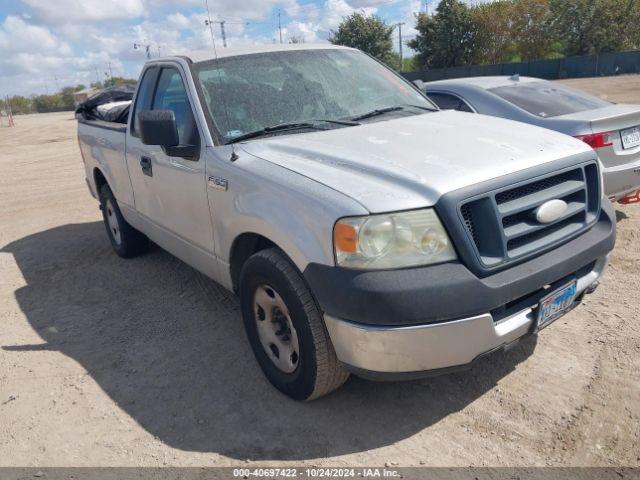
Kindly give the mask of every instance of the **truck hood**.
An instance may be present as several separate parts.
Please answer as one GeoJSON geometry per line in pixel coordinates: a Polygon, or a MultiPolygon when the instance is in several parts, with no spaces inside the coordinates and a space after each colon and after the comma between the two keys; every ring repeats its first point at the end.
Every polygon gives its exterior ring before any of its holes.
{"type": "Polygon", "coordinates": [[[377,213],[433,206],[443,194],[457,189],[567,157],[576,156],[576,163],[595,158],[595,154],[585,143],[562,134],[538,127],[489,116],[451,111],[430,113],[319,132],[281,136],[240,144],[245,152],[303,175],[351,197],[372,213],[377,213]]]}

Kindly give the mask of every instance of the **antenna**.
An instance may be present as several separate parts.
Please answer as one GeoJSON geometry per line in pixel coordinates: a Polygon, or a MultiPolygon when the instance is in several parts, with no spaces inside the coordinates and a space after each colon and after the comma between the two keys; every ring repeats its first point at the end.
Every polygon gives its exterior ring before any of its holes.
{"type": "MultiPolygon", "coordinates": [[[[218,56],[214,37],[212,24],[210,12],[208,2],[208,0],[205,0],[205,4],[207,13],[207,19],[205,23],[209,28],[213,49],[214,53],[214,57],[217,62],[218,56]]],[[[226,99],[223,95],[221,98],[227,120],[229,123],[229,116],[226,99]]],[[[231,154],[230,161],[234,162],[238,157],[235,152],[235,145],[231,144],[231,154]]],[[[219,67],[217,68],[218,74],[218,83],[221,87],[222,83],[222,74],[219,67]]],[[[224,37],[224,30],[221,23],[222,32],[224,37]]],[[[226,40],[225,42],[225,48],[226,46],[226,40]]]]}
{"type": "Polygon", "coordinates": [[[213,31],[212,23],[210,13],[208,2],[208,0],[205,0],[206,9],[207,13],[207,21],[206,19],[205,24],[209,26],[210,34],[214,52],[214,54],[217,60],[217,53],[214,36],[213,31]]]}
{"type": "Polygon", "coordinates": [[[283,42],[282,36],[281,17],[281,9],[279,9],[278,12],[278,22],[279,36],[280,44],[284,43],[283,42]]]}

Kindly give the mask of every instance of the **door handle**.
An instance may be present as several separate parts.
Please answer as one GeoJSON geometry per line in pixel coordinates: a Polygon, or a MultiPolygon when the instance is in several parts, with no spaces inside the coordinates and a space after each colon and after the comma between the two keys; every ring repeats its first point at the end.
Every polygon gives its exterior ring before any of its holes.
{"type": "Polygon", "coordinates": [[[152,177],[153,175],[151,158],[143,156],[142,156],[140,160],[140,164],[143,174],[152,177]]]}

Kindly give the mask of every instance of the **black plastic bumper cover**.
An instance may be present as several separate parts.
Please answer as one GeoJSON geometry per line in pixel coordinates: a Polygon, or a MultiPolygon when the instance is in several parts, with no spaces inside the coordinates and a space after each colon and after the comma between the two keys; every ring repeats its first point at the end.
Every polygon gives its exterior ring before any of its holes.
{"type": "Polygon", "coordinates": [[[366,271],[347,269],[312,263],[304,270],[304,275],[324,312],[334,317],[364,324],[383,325],[412,325],[452,320],[486,313],[572,274],[611,251],[615,243],[615,212],[609,201],[604,201],[599,221],[587,232],[555,249],[540,256],[488,277],[478,278],[463,265],[457,262],[424,267],[394,270],[366,271]]]}

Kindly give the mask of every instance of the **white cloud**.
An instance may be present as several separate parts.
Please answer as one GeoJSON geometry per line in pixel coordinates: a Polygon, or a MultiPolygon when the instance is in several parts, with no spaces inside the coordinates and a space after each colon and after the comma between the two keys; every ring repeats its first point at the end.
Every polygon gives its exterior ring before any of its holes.
{"type": "Polygon", "coordinates": [[[55,52],[60,55],[71,55],[71,48],[67,43],[60,40],[48,29],[44,27],[29,24],[20,17],[14,16],[8,16],[0,26],[0,50],[6,54],[24,52],[55,52]]]}
{"type": "Polygon", "coordinates": [[[188,28],[191,24],[190,20],[184,15],[181,13],[177,12],[167,16],[167,22],[174,27],[180,29],[184,29],[188,28]]]}
{"type": "Polygon", "coordinates": [[[287,24],[285,28],[283,28],[283,38],[288,41],[290,38],[295,37],[303,40],[307,43],[312,43],[320,41],[318,34],[319,27],[317,23],[294,21],[287,24]]]}
{"type": "Polygon", "coordinates": [[[357,8],[353,6],[345,0],[326,0],[324,7],[324,15],[319,26],[321,30],[327,30],[336,29],[343,19],[356,11],[358,11],[368,15],[376,13],[377,9],[376,7],[368,4],[375,3],[371,1],[367,2],[363,1],[357,3],[361,4],[357,8]]]}
{"type": "Polygon", "coordinates": [[[48,22],[57,23],[94,22],[116,20],[128,20],[140,17],[145,14],[145,8],[142,0],[21,0],[26,4],[30,6],[40,17],[48,22]]]}

